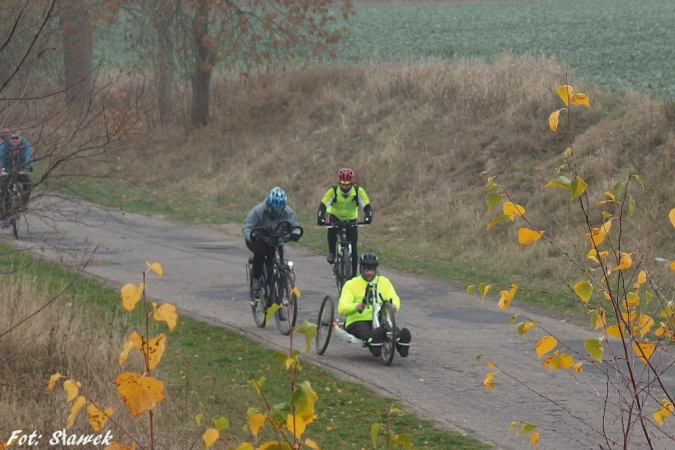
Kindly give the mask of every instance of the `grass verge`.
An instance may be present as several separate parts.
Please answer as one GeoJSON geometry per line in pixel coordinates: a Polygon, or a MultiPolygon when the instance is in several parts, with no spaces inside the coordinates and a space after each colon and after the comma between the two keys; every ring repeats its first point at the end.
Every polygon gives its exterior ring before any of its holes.
{"type": "MultiPolygon", "coordinates": [[[[7,314],[0,319],[0,331],[7,330],[41,307],[42,311],[0,338],[0,377],[4,380],[0,388],[0,437],[4,442],[13,429],[34,430],[48,434],[63,428],[70,409],[63,392],[45,392],[44,388],[50,375],[58,371],[82,382],[82,390],[105,407],[112,405],[115,410],[115,419],[137,436],[146,437],[147,420],[132,421],[115,393],[114,378],[121,370],[116,359],[130,331],[143,329],[144,320],[140,305],[129,315],[122,310],[117,290],[50,264],[35,259],[0,244],[0,269],[3,274],[0,305],[7,314]]],[[[273,357],[274,352],[241,335],[182,316],[176,330],[168,336],[167,348],[161,363],[152,374],[165,382],[167,397],[156,409],[158,445],[170,449],[187,448],[201,432],[193,419],[199,412],[214,418],[225,416],[231,423],[226,433],[230,446],[251,438],[245,430],[247,408],[261,405],[262,400],[247,381],[252,378],[266,377],[263,389],[267,400],[273,404],[288,399],[290,376],[273,357]]],[[[378,397],[366,387],[336,379],[318,367],[305,363],[297,380],[308,380],[319,396],[316,421],[308,427],[307,435],[319,443],[322,449],[370,448],[370,428],[373,423],[383,421],[391,406],[402,408],[395,399],[378,397]]],[[[422,449],[484,449],[489,448],[474,439],[443,430],[411,413],[393,416],[390,427],[400,433],[411,433],[414,447],[422,449]]],[[[141,368],[140,353],[133,352],[123,370],[137,370],[141,368]]],[[[82,413],[71,432],[89,433],[82,413]]],[[[152,334],[166,331],[162,324],[152,334]]],[[[120,432],[114,431],[116,438],[125,441],[120,432]]],[[[273,437],[263,434],[262,439],[273,437]]]]}

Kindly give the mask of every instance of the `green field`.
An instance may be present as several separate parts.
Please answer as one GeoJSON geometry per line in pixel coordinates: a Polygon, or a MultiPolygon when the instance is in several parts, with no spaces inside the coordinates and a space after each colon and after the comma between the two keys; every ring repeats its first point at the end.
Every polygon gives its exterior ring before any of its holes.
{"type": "Polygon", "coordinates": [[[503,52],[555,55],[559,61],[566,63],[576,76],[595,81],[606,89],[637,89],[660,95],[675,95],[675,60],[672,49],[675,39],[675,0],[582,0],[552,1],[530,1],[461,3],[372,3],[355,5],[356,15],[349,20],[351,35],[344,40],[337,54],[339,64],[349,65],[365,61],[415,60],[432,57],[445,58],[483,58],[489,60],[503,52]]]}
{"type": "MultiPolygon", "coordinates": [[[[596,82],[605,90],[638,90],[661,96],[675,95],[675,60],[672,56],[672,45],[675,41],[675,2],[671,0],[574,0],[562,1],[544,0],[539,1],[367,3],[354,4],[355,15],[346,23],[350,31],[338,45],[335,64],[347,66],[370,61],[412,61],[430,58],[480,58],[488,61],[504,52],[553,55],[572,70],[575,76],[596,82]]],[[[135,66],[134,57],[138,49],[124,46],[135,45],[136,40],[131,38],[141,32],[134,22],[116,21],[112,29],[102,26],[97,29],[96,56],[102,67],[135,66]]],[[[147,54],[143,52],[142,62],[147,63],[147,54]]]]}

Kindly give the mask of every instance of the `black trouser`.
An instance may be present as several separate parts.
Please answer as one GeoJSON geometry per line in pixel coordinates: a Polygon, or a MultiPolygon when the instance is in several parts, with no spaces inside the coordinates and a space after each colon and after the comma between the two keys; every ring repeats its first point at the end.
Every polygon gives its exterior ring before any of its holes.
{"type": "Polygon", "coordinates": [[[355,322],[349,325],[346,329],[347,332],[367,343],[370,350],[375,356],[379,356],[379,352],[381,348],[383,339],[383,328],[381,327],[375,330],[372,327],[372,321],[367,320],[355,322]]]}
{"type": "MultiPolygon", "coordinates": [[[[354,226],[352,227],[348,227],[346,233],[347,240],[352,243],[352,275],[355,276],[358,274],[358,252],[357,248],[358,236],[358,227],[354,226]]],[[[336,246],[339,233],[339,228],[328,228],[327,232],[327,236],[329,253],[336,254],[336,246]]]]}
{"type": "MultiPolygon", "coordinates": [[[[263,242],[258,242],[254,243],[249,240],[245,240],[246,245],[249,250],[253,252],[253,264],[252,268],[251,279],[261,278],[262,274],[262,271],[266,258],[268,266],[270,268],[274,258],[274,247],[269,246],[263,242]]],[[[279,246],[279,254],[283,262],[283,246],[279,246]]]]}
{"type": "Polygon", "coordinates": [[[3,211],[7,211],[9,206],[8,203],[9,195],[9,191],[8,187],[12,179],[13,175],[18,183],[22,183],[23,187],[22,202],[27,202],[30,194],[31,182],[30,177],[26,174],[10,174],[0,179],[0,196],[2,199],[2,205],[3,211]]]}

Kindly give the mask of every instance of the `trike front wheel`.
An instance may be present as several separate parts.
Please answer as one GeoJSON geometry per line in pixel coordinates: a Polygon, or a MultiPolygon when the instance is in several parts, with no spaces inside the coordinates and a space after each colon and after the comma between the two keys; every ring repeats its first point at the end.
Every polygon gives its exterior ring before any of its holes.
{"type": "Polygon", "coordinates": [[[326,295],[322,302],[319,312],[315,341],[316,345],[316,351],[318,355],[323,355],[325,352],[329,343],[332,332],[334,320],[334,302],[330,295],[326,295]]]}

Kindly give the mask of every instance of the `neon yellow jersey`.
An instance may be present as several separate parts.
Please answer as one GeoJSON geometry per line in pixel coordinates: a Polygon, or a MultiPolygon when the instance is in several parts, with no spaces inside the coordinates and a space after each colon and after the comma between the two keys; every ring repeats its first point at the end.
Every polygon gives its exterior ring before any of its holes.
{"type": "MultiPolygon", "coordinates": [[[[356,308],[357,304],[361,303],[366,293],[366,289],[369,283],[361,276],[356,276],[345,283],[342,289],[338,305],[338,313],[346,317],[345,326],[346,327],[353,323],[360,321],[372,321],[372,306],[365,307],[362,312],[358,312],[356,308]]],[[[382,299],[391,301],[396,307],[397,313],[400,309],[400,299],[389,279],[383,276],[376,276],[373,280],[382,299]]]]}
{"type": "Polygon", "coordinates": [[[348,220],[357,220],[359,212],[359,207],[364,208],[371,203],[364,189],[354,184],[346,194],[336,185],[329,188],[324,195],[321,202],[326,206],[326,213],[334,216],[338,219],[343,221],[348,220]]]}

